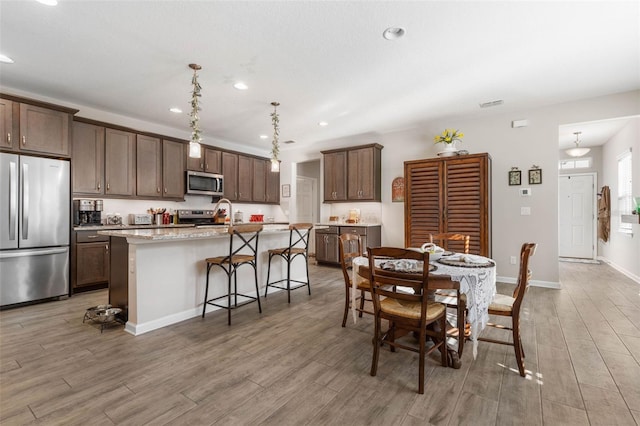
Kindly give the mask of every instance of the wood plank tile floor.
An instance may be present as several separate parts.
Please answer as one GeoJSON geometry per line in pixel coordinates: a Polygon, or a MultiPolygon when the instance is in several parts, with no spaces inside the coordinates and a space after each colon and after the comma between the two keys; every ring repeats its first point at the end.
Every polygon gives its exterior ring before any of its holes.
{"type": "MultiPolygon", "coordinates": [[[[511,347],[480,342],[476,361],[467,345],[461,370],[440,367],[436,354],[426,361],[426,395],[417,395],[417,355],[404,351],[393,353],[383,349],[377,377],[370,377],[372,318],[366,317],[342,329],[343,285],[340,269],[311,265],[312,296],[302,289],[292,292],[292,304],[286,304],[286,294],[271,294],[263,303],[263,315],[259,315],[255,303],[233,312],[233,326],[226,326],[226,312],[216,312],[134,338],[123,331],[122,325],[108,328],[101,334],[98,327],[81,321],[86,308],[107,301],[106,290],[82,294],[65,300],[0,311],[0,422],[4,425],[40,424],[51,425],[144,425],[241,425],[254,424],[277,425],[373,424],[390,425],[510,425],[514,424],[583,425],[639,424],[640,415],[640,286],[606,265],[560,263],[562,290],[531,288],[525,299],[522,328],[528,377],[519,377],[511,347]]],[[[509,293],[514,286],[499,284],[499,292],[509,293]]]]}

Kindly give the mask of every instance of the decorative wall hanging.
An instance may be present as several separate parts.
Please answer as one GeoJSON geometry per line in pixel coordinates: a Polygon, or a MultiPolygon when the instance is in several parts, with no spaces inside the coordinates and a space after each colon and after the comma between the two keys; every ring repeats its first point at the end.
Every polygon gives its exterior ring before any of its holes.
{"type": "Polygon", "coordinates": [[[542,182],[542,170],[536,165],[532,165],[532,169],[529,170],[528,173],[529,184],[541,184],[542,182]]]}
{"type": "Polygon", "coordinates": [[[396,177],[392,182],[392,202],[404,202],[404,190],[405,186],[403,177],[396,177]]]}
{"type": "Polygon", "coordinates": [[[510,186],[519,185],[521,185],[521,171],[516,167],[512,167],[510,171],[508,173],[508,181],[510,186]]]}

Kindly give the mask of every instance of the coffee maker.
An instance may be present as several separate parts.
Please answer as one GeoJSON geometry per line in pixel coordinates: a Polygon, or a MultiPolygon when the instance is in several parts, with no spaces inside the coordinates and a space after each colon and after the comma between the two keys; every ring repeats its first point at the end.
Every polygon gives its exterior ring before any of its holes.
{"type": "Polygon", "coordinates": [[[97,226],[102,225],[101,219],[101,215],[103,208],[103,200],[77,199],[73,200],[74,222],[74,226],[97,226]]]}

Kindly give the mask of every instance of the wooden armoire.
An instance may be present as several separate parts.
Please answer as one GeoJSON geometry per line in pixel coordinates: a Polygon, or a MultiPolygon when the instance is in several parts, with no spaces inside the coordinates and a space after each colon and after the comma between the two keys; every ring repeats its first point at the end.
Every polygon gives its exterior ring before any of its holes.
{"type": "MultiPolygon", "coordinates": [[[[491,257],[491,158],[488,153],[476,154],[408,161],[404,162],[405,196],[405,247],[419,247],[424,243],[429,241],[429,234],[452,232],[470,235],[470,253],[491,257]]],[[[449,242],[447,249],[454,251],[462,251],[462,247],[455,246],[457,242],[449,242]]]]}

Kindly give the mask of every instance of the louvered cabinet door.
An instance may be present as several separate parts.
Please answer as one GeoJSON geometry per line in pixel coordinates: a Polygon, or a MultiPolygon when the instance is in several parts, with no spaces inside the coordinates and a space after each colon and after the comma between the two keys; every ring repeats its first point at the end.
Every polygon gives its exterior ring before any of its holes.
{"type": "MultiPolygon", "coordinates": [[[[405,162],[405,246],[416,247],[428,241],[430,233],[461,233],[470,236],[470,253],[491,257],[491,196],[490,192],[491,160],[488,154],[474,154],[459,157],[430,159],[405,162]]],[[[455,251],[463,251],[463,246],[449,241],[446,248],[455,251]]]]}
{"type": "Polygon", "coordinates": [[[442,228],[442,207],[443,189],[441,185],[442,161],[426,161],[405,163],[405,247],[419,247],[429,240],[429,234],[439,233],[442,228]]]}
{"type": "MultiPolygon", "coordinates": [[[[460,233],[470,236],[470,253],[488,255],[488,249],[485,235],[487,213],[485,181],[485,159],[480,157],[474,158],[449,160],[444,163],[445,169],[445,203],[444,210],[445,214],[444,229],[450,233],[460,233]]],[[[464,246],[456,247],[454,244],[448,248],[455,251],[460,251],[464,246]]]]}

